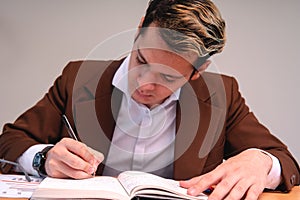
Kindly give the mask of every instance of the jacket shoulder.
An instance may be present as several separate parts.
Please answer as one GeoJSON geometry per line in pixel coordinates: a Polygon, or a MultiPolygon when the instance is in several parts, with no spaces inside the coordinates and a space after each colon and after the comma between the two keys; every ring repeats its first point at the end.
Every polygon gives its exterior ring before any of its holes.
{"type": "Polygon", "coordinates": [[[222,105],[223,104],[231,98],[233,89],[238,87],[237,81],[234,77],[223,74],[216,73],[210,72],[204,72],[198,79],[194,81],[190,81],[190,83],[197,95],[198,99],[205,102],[209,102],[213,104],[218,104],[222,105]]]}

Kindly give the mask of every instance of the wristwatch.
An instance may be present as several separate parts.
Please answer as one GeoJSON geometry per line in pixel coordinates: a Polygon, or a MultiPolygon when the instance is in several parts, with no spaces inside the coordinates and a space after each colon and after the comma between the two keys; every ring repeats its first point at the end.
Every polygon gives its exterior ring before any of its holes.
{"type": "Polygon", "coordinates": [[[35,154],[34,158],[33,159],[32,165],[33,167],[38,173],[41,177],[46,177],[47,175],[45,168],[46,155],[47,153],[53,146],[48,146],[46,147],[41,151],[35,154]]]}

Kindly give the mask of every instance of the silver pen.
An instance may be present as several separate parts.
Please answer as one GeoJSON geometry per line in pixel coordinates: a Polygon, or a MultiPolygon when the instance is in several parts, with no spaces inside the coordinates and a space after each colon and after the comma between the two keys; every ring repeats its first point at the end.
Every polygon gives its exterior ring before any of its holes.
{"type": "Polygon", "coordinates": [[[75,140],[78,141],[78,139],[73,130],[66,116],[67,115],[62,115],[62,119],[66,127],[70,137],[75,140]]]}
{"type": "MultiPolygon", "coordinates": [[[[77,141],[78,141],[78,139],[73,130],[70,124],[68,119],[67,118],[65,114],[61,116],[63,117],[62,118],[64,123],[71,138],[77,141]]],[[[95,174],[96,170],[94,170],[93,175],[94,178],[95,176],[95,174]]]]}

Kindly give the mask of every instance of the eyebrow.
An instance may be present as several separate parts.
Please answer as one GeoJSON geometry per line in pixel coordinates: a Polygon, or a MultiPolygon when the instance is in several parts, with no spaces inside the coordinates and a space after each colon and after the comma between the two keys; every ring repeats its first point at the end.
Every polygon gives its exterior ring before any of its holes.
{"type": "MultiPolygon", "coordinates": [[[[148,62],[145,58],[141,52],[139,48],[137,48],[137,53],[140,58],[141,58],[144,63],[148,63],[148,62]]],[[[160,72],[162,74],[166,76],[168,76],[175,79],[179,79],[185,77],[185,75],[177,76],[169,74],[167,74],[160,72]]]]}

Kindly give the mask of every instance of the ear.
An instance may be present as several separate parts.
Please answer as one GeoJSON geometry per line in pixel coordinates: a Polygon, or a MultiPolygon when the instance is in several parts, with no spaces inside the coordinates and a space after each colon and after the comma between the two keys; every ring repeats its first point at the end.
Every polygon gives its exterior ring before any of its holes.
{"type": "Polygon", "coordinates": [[[142,25],[144,21],[145,17],[144,15],[140,20],[140,22],[138,26],[139,29],[142,28],[142,25]]]}
{"type": "Polygon", "coordinates": [[[211,62],[210,60],[206,60],[204,64],[201,65],[201,66],[197,71],[191,78],[191,80],[195,80],[199,78],[202,73],[206,70],[211,63],[211,62]]]}

